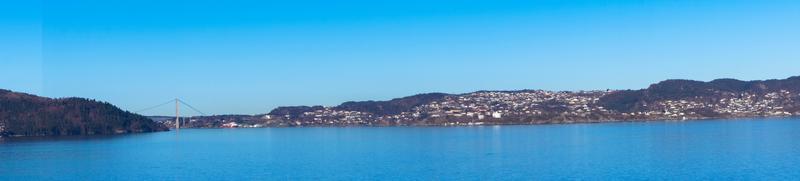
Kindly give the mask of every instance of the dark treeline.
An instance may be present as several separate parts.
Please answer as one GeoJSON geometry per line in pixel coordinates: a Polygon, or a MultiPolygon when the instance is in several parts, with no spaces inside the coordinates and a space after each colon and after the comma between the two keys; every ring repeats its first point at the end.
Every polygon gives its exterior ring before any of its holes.
{"type": "MultiPolygon", "coordinates": [[[[618,91],[608,95],[600,99],[600,104],[616,111],[623,112],[646,111],[646,105],[653,102],[665,100],[696,99],[717,100],[728,97],[736,97],[744,93],[750,93],[761,94],[783,90],[795,92],[800,92],[800,76],[783,79],[745,81],[733,79],[719,79],[708,82],[689,80],[667,80],[652,85],[645,89],[637,90],[628,90],[618,91]]],[[[789,105],[793,107],[800,107],[800,105],[789,105]]]]}
{"type": "Polygon", "coordinates": [[[426,94],[421,94],[400,98],[393,99],[388,101],[358,101],[360,102],[352,101],[343,103],[340,105],[335,107],[335,109],[341,110],[365,112],[371,113],[377,115],[387,115],[398,114],[403,112],[410,111],[415,107],[435,101],[439,101],[447,96],[451,96],[450,94],[440,93],[428,93],[426,94]]]}
{"type": "MultiPolygon", "coordinates": [[[[384,101],[353,101],[345,102],[332,108],[336,110],[365,112],[377,115],[389,115],[396,114],[407,111],[411,111],[414,107],[435,101],[439,101],[443,99],[447,96],[452,96],[451,94],[439,93],[427,93],[425,94],[421,94],[384,101]]],[[[282,107],[279,107],[269,112],[268,115],[287,115],[295,118],[301,116],[303,113],[326,109],[322,106],[286,106],[282,107]]]]}
{"type": "Polygon", "coordinates": [[[114,134],[148,132],[169,130],[164,126],[154,122],[148,118],[140,115],[124,111],[108,103],[80,98],[68,98],[54,99],[0,89],[0,135],[11,136],[35,136],[58,135],[81,135],[114,134]]]}

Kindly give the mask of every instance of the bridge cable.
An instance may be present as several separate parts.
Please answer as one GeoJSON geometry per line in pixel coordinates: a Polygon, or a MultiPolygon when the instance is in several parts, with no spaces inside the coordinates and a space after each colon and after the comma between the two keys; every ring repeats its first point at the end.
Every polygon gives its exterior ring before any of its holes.
{"type": "Polygon", "coordinates": [[[137,113],[138,114],[142,112],[151,110],[174,102],[174,98],[173,100],[170,100],[161,104],[155,105],[157,106],[152,106],[147,108],[136,111],[133,113],[137,113]]]}
{"type": "Polygon", "coordinates": [[[178,99],[179,102],[185,105],[191,109],[199,113],[203,116],[207,116],[206,115],[204,112],[200,111],[187,103],[182,100],[178,99]]]}

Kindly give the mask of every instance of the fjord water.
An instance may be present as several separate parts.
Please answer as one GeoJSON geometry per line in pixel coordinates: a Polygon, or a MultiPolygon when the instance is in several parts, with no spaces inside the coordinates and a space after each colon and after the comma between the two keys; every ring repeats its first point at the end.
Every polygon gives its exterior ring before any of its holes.
{"type": "Polygon", "coordinates": [[[787,180],[800,179],[800,127],[799,118],[674,122],[647,122],[561,125],[454,127],[311,128],[217,129],[183,129],[177,136],[175,132],[166,132],[103,137],[38,138],[34,139],[7,139],[0,142],[0,180],[262,180],[266,179],[299,180],[331,179],[336,180],[493,180],[500,178],[517,180],[606,179],[674,179],[679,180],[740,179],[787,180]]]}

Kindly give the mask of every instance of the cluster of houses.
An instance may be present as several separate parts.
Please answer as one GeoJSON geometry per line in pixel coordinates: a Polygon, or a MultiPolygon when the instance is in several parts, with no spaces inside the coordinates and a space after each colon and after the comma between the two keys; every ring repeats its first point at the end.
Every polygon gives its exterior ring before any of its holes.
{"type": "Polygon", "coordinates": [[[750,93],[744,93],[737,97],[728,98],[719,100],[719,104],[712,105],[716,112],[733,114],[734,115],[789,115],[793,114],[784,110],[784,105],[791,105],[794,98],[798,96],[798,95],[785,90],[782,90],[778,92],[773,92],[761,95],[750,93]]]}
{"type": "Polygon", "coordinates": [[[330,107],[302,113],[301,115],[293,117],[289,115],[264,115],[253,120],[252,118],[236,120],[223,120],[221,127],[225,128],[287,126],[345,126],[358,125],[362,126],[383,125],[468,125],[501,124],[509,120],[520,120],[529,121],[520,123],[561,123],[597,121],[631,120],[640,119],[648,120],[657,119],[696,119],[709,118],[709,114],[726,115],[730,117],[743,116],[781,116],[800,115],[800,112],[791,112],[784,109],[784,105],[795,105],[794,100],[800,98],[800,95],[785,90],[771,93],[748,93],[724,95],[720,97],[697,97],[678,100],[664,100],[646,103],[641,111],[633,112],[619,112],[606,109],[598,103],[602,97],[613,91],[600,91],[560,92],[536,90],[534,91],[485,91],[445,97],[441,100],[417,106],[410,111],[387,115],[377,115],[365,112],[341,110],[330,107]]]}
{"type": "Polygon", "coordinates": [[[226,123],[224,123],[219,127],[224,128],[257,128],[266,127],[266,125],[264,124],[241,124],[234,121],[223,121],[226,123]]]}
{"type": "Polygon", "coordinates": [[[784,110],[783,105],[791,104],[799,95],[785,90],[763,94],[747,93],[727,95],[720,99],[712,99],[700,97],[678,100],[666,100],[654,102],[646,105],[644,111],[632,112],[619,112],[608,110],[598,104],[600,98],[612,92],[602,91],[559,92],[539,90],[535,91],[518,91],[514,92],[494,91],[486,91],[447,97],[440,101],[433,102],[416,107],[413,111],[393,115],[377,116],[369,113],[350,111],[339,111],[327,109],[305,113],[315,117],[313,124],[343,124],[348,125],[397,124],[401,125],[418,123],[422,120],[431,119],[443,119],[448,120],[441,125],[457,124],[462,125],[476,125],[483,124],[486,119],[502,119],[507,117],[533,119],[539,118],[546,119],[563,119],[578,120],[601,119],[699,119],[708,117],[708,112],[700,113],[704,111],[710,111],[716,114],[734,116],[787,116],[797,114],[784,110]]]}
{"type": "Polygon", "coordinates": [[[797,94],[792,94],[790,91],[783,90],[776,92],[772,92],[764,94],[750,93],[750,92],[738,94],[725,95],[721,98],[715,99],[710,99],[701,97],[684,100],[669,100],[656,102],[648,108],[653,111],[645,112],[641,112],[638,114],[657,115],[662,115],[667,118],[692,119],[699,116],[697,111],[706,110],[719,114],[729,115],[730,117],[757,116],[789,116],[799,114],[785,110],[785,105],[793,105],[796,98],[800,96],[797,94]]]}
{"type": "Polygon", "coordinates": [[[517,91],[513,92],[495,91],[487,91],[446,97],[442,100],[418,106],[411,111],[390,115],[376,115],[365,112],[339,110],[328,107],[319,110],[307,112],[297,118],[291,118],[287,115],[283,117],[269,118],[273,120],[283,120],[284,124],[291,126],[316,125],[411,125],[420,124],[426,120],[446,120],[441,123],[429,123],[440,125],[483,125],[484,121],[489,119],[497,121],[509,117],[520,117],[536,115],[550,114],[554,111],[567,116],[587,116],[591,114],[608,114],[609,111],[600,106],[595,105],[599,98],[609,93],[608,91],[557,92],[537,90],[538,91],[517,91]]]}
{"type": "Polygon", "coordinates": [[[609,112],[601,106],[595,106],[599,98],[609,93],[605,91],[561,92],[543,91],[539,90],[537,91],[507,92],[479,92],[446,98],[442,101],[432,103],[418,107],[416,111],[421,114],[426,114],[436,117],[467,117],[482,120],[488,118],[500,119],[504,117],[512,116],[516,117],[525,116],[532,116],[555,113],[572,116],[585,116],[595,113],[609,112]]]}
{"type": "Polygon", "coordinates": [[[307,124],[318,125],[322,124],[323,125],[368,125],[374,122],[374,117],[372,114],[363,112],[355,111],[337,110],[327,107],[323,109],[311,112],[307,112],[303,113],[304,117],[308,117],[311,119],[306,119],[305,122],[295,121],[295,124],[300,125],[307,124]]]}

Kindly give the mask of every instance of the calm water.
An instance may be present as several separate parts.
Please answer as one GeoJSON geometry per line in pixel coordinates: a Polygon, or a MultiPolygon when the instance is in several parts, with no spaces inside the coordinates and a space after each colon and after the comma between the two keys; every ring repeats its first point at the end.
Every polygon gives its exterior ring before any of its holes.
{"type": "Polygon", "coordinates": [[[262,180],[267,179],[314,180],[318,179],[345,180],[494,180],[500,178],[515,180],[612,179],[641,179],[722,180],[737,179],[800,180],[800,119],[760,119],[756,120],[626,123],[528,126],[355,128],[276,128],[254,129],[207,129],[181,130],[179,137],[173,132],[142,134],[110,137],[7,140],[0,142],[0,180],[143,180],[262,180]]]}

